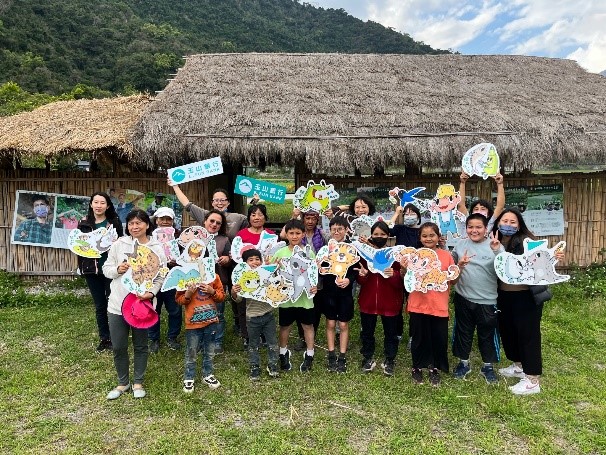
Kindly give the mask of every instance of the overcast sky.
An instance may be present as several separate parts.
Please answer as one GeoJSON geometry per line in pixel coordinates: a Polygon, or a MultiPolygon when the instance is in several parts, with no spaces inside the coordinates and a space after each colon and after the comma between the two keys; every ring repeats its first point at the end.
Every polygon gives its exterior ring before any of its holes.
{"type": "Polygon", "coordinates": [[[598,72],[606,70],[606,0],[475,0],[471,1],[441,0],[308,0],[310,4],[325,8],[343,9],[353,16],[365,21],[369,19],[408,34],[416,40],[425,42],[435,48],[450,49],[466,54],[514,54],[555,57],[573,59],[589,71],[598,72]]]}

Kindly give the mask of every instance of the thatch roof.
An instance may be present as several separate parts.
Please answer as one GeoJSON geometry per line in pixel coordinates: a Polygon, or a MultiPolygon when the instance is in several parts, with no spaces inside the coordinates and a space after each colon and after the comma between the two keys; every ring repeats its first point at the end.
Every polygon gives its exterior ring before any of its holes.
{"type": "Polygon", "coordinates": [[[585,71],[570,60],[516,56],[282,54],[212,54],[187,57],[185,66],[146,109],[135,129],[132,141],[138,155],[148,166],[181,164],[218,155],[236,162],[255,163],[261,155],[270,161],[279,156],[282,163],[291,163],[303,158],[312,169],[340,169],[410,163],[448,168],[459,163],[464,152],[478,142],[487,141],[495,144],[505,162],[520,169],[556,162],[572,162],[581,159],[605,161],[606,155],[606,134],[587,134],[606,131],[606,78],[585,71]],[[468,135],[449,135],[457,132],[472,132],[468,135]],[[190,133],[205,137],[186,137],[190,133]]]}
{"type": "Polygon", "coordinates": [[[32,111],[8,117],[0,117],[0,157],[27,156],[39,154],[49,157],[74,152],[91,152],[95,155],[105,152],[127,157],[132,155],[132,149],[126,138],[135,123],[141,114],[145,105],[150,101],[146,95],[89,100],[85,99],[50,103],[32,111]]]}

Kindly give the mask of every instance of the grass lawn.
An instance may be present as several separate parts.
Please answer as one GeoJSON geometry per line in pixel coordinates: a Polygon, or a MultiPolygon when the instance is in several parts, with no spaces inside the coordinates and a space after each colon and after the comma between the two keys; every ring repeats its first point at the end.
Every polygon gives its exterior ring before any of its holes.
{"type": "MultiPolygon", "coordinates": [[[[479,360],[476,348],[472,355],[473,371],[464,382],[445,377],[440,388],[412,385],[409,374],[410,355],[403,344],[397,357],[396,376],[388,378],[376,371],[365,376],[359,372],[359,319],[354,319],[348,373],[338,376],[325,371],[325,337],[321,326],[314,370],[306,376],[294,370],[272,381],[266,374],[258,384],[249,382],[247,356],[233,333],[231,311],[227,309],[228,323],[226,353],[215,358],[215,372],[222,385],[216,392],[199,385],[192,396],[182,393],[183,353],[163,350],[150,357],[145,384],[149,396],[135,401],[130,394],[110,403],[104,397],[116,383],[111,354],[94,354],[97,341],[93,307],[89,297],[74,297],[70,288],[44,301],[24,296],[12,279],[0,283],[0,453],[129,453],[162,454],[176,453],[241,454],[341,453],[496,454],[606,453],[606,312],[602,279],[597,290],[586,279],[554,287],[555,298],[545,306],[543,324],[544,374],[541,394],[525,397],[513,396],[506,387],[515,381],[502,379],[498,385],[489,386],[479,376],[479,360]]],[[[297,367],[302,355],[294,355],[297,367]]]]}

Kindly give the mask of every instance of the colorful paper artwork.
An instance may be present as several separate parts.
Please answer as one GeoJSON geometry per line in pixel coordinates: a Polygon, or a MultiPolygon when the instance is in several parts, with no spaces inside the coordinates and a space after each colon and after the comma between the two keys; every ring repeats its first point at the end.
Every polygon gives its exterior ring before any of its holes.
{"type": "Polygon", "coordinates": [[[291,300],[294,288],[292,283],[279,274],[277,264],[262,265],[253,269],[246,263],[242,262],[237,264],[232,273],[232,283],[240,286],[241,290],[239,295],[245,298],[250,298],[268,303],[273,307],[276,307],[291,300]]]}
{"type": "Polygon", "coordinates": [[[494,262],[494,267],[499,279],[508,284],[542,285],[559,283],[569,280],[571,276],[558,274],[555,270],[555,265],[557,261],[555,254],[564,250],[567,242],[562,241],[558,242],[553,248],[548,248],[548,243],[547,239],[539,240],[534,240],[527,238],[524,241],[524,252],[520,255],[515,255],[507,252],[503,252],[497,255],[494,262]]]}
{"type": "Polygon", "coordinates": [[[318,267],[314,259],[313,246],[307,245],[303,248],[295,244],[291,257],[279,259],[279,274],[289,281],[293,283],[293,293],[291,297],[292,301],[296,301],[302,294],[304,290],[310,299],[316,294],[311,292],[311,288],[317,286],[318,282],[318,267]]]}
{"type": "Polygon", "coordinates": [[[140,295],[143,294],[153,287],[153,282],[159,274],[165,274],[167,271],[159,256],[150,248],[135,241],[134,249],[132,253],[127,255],[127,262],[130,266],[126,273],[122,276],[121,282],[129,292],[140,295]]]}
{"type": "Polygon", "coordinates": [[[495,146],[490,143],[480,143],[469,149],[464,155],[462,159],[462,170],[469,175],[476,175],[480,176],[485,180],[489,177],[494,177],[500,172],[500,159],[495,146]]]}
{"type": "Polygon", "coordinates": [[[231,258],[238,263],[242,262],[242,253],[249,249],[256,249],[260,251],[263,259],[273,256],[275,252],[284,246],[286,246],[286,242],[280,241],[278,235],[263,231],[261,234],[259,242],[256,246],[249,243],[244,243],[240,236],[235,237],[231,245],[231,258]]]}
{"type": "Polygon", "coordinates": [[[205,251],[208,251],[207,256],[217,259],[219,257],[216,248],[216,243],[214,238],[217,234],[210,234],[203,226],[193,226],[187,228],[182,231],[178,239],[179,245],[186,248],[192,240],[197,240],[198,245],[203,245],[203,250],[201,256],[205,256],[205,251]]]}
{"type": "Polygon", "coordinates": [[[302,212],[315,211],[322,214],[331,207],[331,202],[338,200],[339,195],[335,190],[333,184],[327,185],[323,179],[318,185],[311,179],[307,184],[307,186],[300,186],[294,194],[293,203],[294,207],[298,209],[302,212]]]}
{"type": "Polygon", "coordinates": [[[443,184],[438,187],[435,198],[430,207],[431,220],[438,225],[442,236],[447,236],[449,232],[452,237],[460,237],[457,227],[457,220],[464,223],[466,216],[456,209],[461,199],[460,193],[456,191],[453,185],[449,184],[443,184]]]}
{"type": "Polygon", "coordinates": [[[360,254],[360,256],[366,260],[368,269],[372,272],[381,274],[382,276],[386,278],[385,269],[390,268],[394,262],[398,261],[398,255],[401,250],[405,248],[404,246],[400,245],[378,249],[358,241],[353,241],[352,243],[360,254]]]}
{"type": "Polygon", "coordinates": [[[101,254],[109,250],[111,246],[118,238],[118,234],[113,225],[107,225],[109,226],[96,229],[88,233],[84,233],[77,228],[70,231],[67,241],[67,245],[70,250],[79,256],[90,258],[100,258],[101,254]]]}
{"type": "Polygon", "coordinates": [[[417,187],[410,190],[401,189],[396,187],[388,191],[389,197],[389,201],[395,205],[399,205],[403,207],[410,203],[418,204],[421,201],[415,197],[416,194],[421,192],[425,190],[425,187],[417,187]]]}
{"type": "Polygon", "coordinates": [[[377,221],[381,220],[385,221],[382,217],[374,218],[367,215],[361,215],[350,221],[350,237],[352,240],[356,240],[362,237],[370,238],[371,234],[371,228],[377,221]]]}
{"type": "Polygon", "coordinates": [[[340,279],[344,279],[349,268],[353,265],[359,262],[360,257],[356,248],[351,243],[339,242],[333,239],[329,239],[328,245],[323,246],[318,252],[316,256],[316,262],[319,266],[319,273],[323,275],[330,274],[336,276],[335,280],[340,279]]]}
{"type": "Polygon", "coordinates": [[[174,261],[178,258],[180,254],[178,241],[175,238],[175,228],[171,227],[160,227],[153,230],[152,237],[158,241],[162,246],[168,262],[174,261]]]}
{"type": "Polygon", "coordinates": [[[419,291],[425,293],[429,290],[444,292],[448,292],[448,282],[456,279],[460,275],[460,270],[458,266],[453,264],[449,266],[447,271],[442,271],[442,266],[437,254],[434,250],[427,248],[418,248],[406,247],[398,253],[398,261],[402,258],[406,258],[408,262],[404,282],[405,288],[408,292],[419,291]]]}
{"type": "Polygon", "coordinates": [[[168,273],[162,285],[161,291],[165,291],[173,289],[179,291],[183,291],[187,290],[188,286],[192,284],[208,284],[215,280],[215,259],[208,257],[197,258],[194,262],[181,263],[171,269],[168,273]]]}

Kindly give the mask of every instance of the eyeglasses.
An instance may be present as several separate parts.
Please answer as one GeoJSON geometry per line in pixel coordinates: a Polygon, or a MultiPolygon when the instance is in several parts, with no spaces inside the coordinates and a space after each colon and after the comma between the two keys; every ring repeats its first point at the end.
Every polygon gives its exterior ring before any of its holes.
{"type": "Polygon", "coordinates": [[[331,232],[334,233],[340,233],[345,231],[345,228],[343,227],[340,227],[336,228],[331,228],[331,232]]]}
{"type": "Polygon", "coordinates": [[[209,224],[211,224],[215,225],[220,226],[222,225],[222,221],[214,220],[208,220],[209,224]]]}
{"type": "Polygon", "coordinates": [[[223,203],[228,202],[228,199],[213,199],[212,202],[215,203],[223,203]]]}

